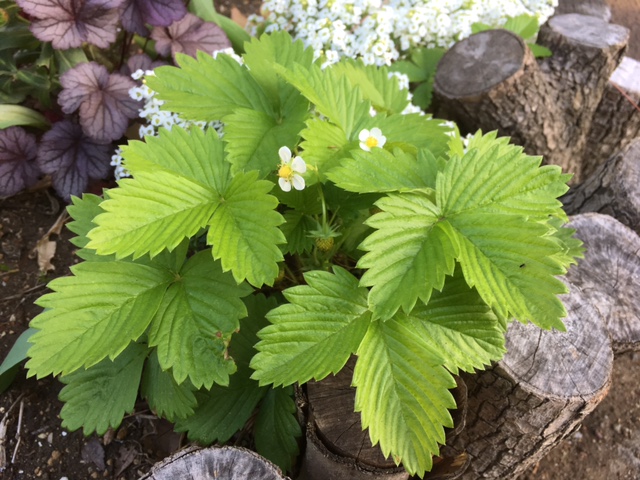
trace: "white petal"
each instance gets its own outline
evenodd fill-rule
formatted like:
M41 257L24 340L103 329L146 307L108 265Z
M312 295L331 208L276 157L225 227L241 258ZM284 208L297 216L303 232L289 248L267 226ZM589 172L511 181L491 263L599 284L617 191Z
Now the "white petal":
M284 146L279 149L278 153L280 158L284 164L288 164L291 159L291 151L288 147Z
M380 148L382 148L386 142L386 137L382 135L381 135L377 138L378 140L378 145L376 145Z
M369 133L370 135L376 138L378 138L382 136L382 132L381 131L378 127L375 127L371 129Z
M359 137L358 137L361 142L364 142L369 138L370 134L369 130L365 129L364 129L359 133Z
M279 178L278 181L280 187L284 192L288 192L291 191L291 182L288 180L284 178Z
M294 174L292 179L293 187L297 190L303 190L305 187L305 181L303 177L297 174Z
M291 166L292 170L298 173L305 173L307 168L306 164L302 158L298 156L296 156L293 160L291 164Z
M360 142L359 144L361 149L363 149L365 151L369 152L370 150L369 146L367 146L367 144L363 142Z

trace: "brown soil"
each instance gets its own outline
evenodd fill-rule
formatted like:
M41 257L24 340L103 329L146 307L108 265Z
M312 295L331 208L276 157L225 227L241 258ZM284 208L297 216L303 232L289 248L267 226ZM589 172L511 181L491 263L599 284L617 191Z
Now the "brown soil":
M66 477L70 480L96 479L117 480L133 480L149 470L150 466L185 444L184 438L171 432L168 424L158 421L141 402L134 413L125 418L119 429L101 438L94 436L84 437L81 431L67 432L61 428L59 414L62 405L57 398L61 386L54 378L25 379L21 371L12 386L0 396L0 421L6 421L6 431L4 435L0 424L0 468L5 460L5 470L0 469L0 478L11 480L34 479L59 480ZM616 359L613 383L609 395L583 425L581 429L553 451L534 469L525 476L525 480L624 479L640 479L640 385L637 380L640 369L640 354L625 354ZM57 241L57 250L53 260L55 270L45 275L40 273L34 250L37 242L57 220L65 205L48 191L42 190L0 201L0 360L4 357L22 331L26 329L30 320L42 310L33 302L46 291L46 283L56 276L67 275L69 266L76 262L69 239L72 235L65 228L60 236L50 238ZM258 10L260 0L216 1L219 10L229 14L233 4L245 15ZM626 0L628 4L636 6L633 14L640 15L638 1Z

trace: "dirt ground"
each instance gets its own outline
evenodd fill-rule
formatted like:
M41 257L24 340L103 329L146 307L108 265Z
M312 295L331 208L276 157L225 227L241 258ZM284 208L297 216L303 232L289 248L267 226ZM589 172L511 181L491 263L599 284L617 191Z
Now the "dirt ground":
M171 431L170 425L159 421L148 411L144 403L137 404L135 412L126 418L119 429L102 438L84 437L81 431L67 432L61 428L58 414L62 405L57 398L61 385L54 379L25 379L22 371L11 388L0 395L0 478L10 480L82 480L86 479L133 480L148 471L153 464L185 444L185 439ZM554 450L523 478L527 480L563 480L586 479L603 480L640 479L640 384L637 380L640 372L640 353L628 353L616 358L612 387L609 394L578 431ZM35 250L36 244L55 223L66 206L45 189L0 201L0 359L4 357L19 335L28 325L29 320L41 310L33 302L46 291L46 283L56 276L68 274L68 267L74 263L73 246L67 241L71 235L65 228L59 236L51 236L58 246L52 261L56 269L43 276L39 271ZM631 10L614 7L614 20L621 23L636 22L635 35L640 35L640 6L637 0L615 1ZM222 12L229 13L231 5L237 5L244 14L256 11L260 0L215 2ZM636 44L630 52L640 52L640 38Z

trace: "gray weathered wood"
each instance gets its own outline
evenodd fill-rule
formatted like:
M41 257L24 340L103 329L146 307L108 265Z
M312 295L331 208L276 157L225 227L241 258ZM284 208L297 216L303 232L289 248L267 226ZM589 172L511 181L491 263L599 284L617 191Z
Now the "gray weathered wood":
M571 217L569 226L577 230L576 236L582 240L586 249L585 258L569 270L567 279L582 289L584 295L601 314L612 341L614 352L619 353L631 350L640 350L640 237L633 231L610 216L597 213L586 213Z
M571 433L605 396L609 388L613 357L610 339L600 316L577 287L571 287L571 293L562 297L569 313L565 321L567 332L544 331L533 325L511 324L507 333L507 355L491 369L472 375L462 375L469 389L468 400L467 427L442 450L451 455L466 451L471 458L469 469L459 478L470 480L489 479L515 479L538 461L554 446Z
M154 466L149 473L143 476L140 480L256 480L284 480L289 478L282 475L281 471L267 460L254 452L243 448L233 447L211 447L203 449L190 447L175 454Z
M501 135L510 136L530 154L545 156L545 162L560 165L566 171L574 174L573 183L578 183L583 179L582 159L585 154L588 133L609 78L621 60L629 35L627 28L610 24L598 17L576 14L553 16L540 30L537 43L548 47L554 54L550 57L536 61L529 50L517 36L503 30L494 30L478 33L454 45L440 61L434 83L434 106L437 116L457 121L463 132L472 132L479 128L485 131L498 130Z
M559 0L558 5L555 10L555 14L559 15L571 13L575 13L593 16L600 18L608 23L611 18L611 9L605 0Z

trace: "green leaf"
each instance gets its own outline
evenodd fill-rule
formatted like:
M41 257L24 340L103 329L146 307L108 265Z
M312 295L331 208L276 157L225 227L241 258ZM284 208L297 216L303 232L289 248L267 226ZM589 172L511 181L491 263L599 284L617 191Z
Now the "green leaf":
M142 377L141 388L141 395L145 398L156 415L163 417L174 423L178 418L185 418L192 415L197 404L195 396L193 392L194 388L190 382L186 381L180 385L176 383L171 372L163 370L158 361L156 350L153 350L146 362Z
M17 373L19 364L28 358L27 353L30 347L29 339L37 330L33 328L28 328L18 337L8 353L0 365L0 393L6 390L12 383Z
M146 330L160 304L167 286L173 279L170 273L164 269L135 263L115 262L85 262L71 267L72 276L58 278L48 284L53 293L42 296L36 303L46 309L31 321L31 326L39 330L29 341L34 344L29 351L30 359L27 363L28 375L40 378L49 374L68 374L82 367L89 368L107 357L115 358L133 341L139 338Z
M390 67L392 71L398 71L408 75L410 82L421 82L429 80L435 73L439 62L446 51L446 49L438 47L432 48L416 48L411 51L411 61L404 61L396 62Z
M394 149L393 153L381 148L373 148L370 153L360 149L351 152L351 158L345 158L340 165L327 173L327 177L337 185L347 191L361 193L404 191L415 189L427 188L430 183L434 183L435 177L429 178L433 173L426 162L418 162L414 155L407 154L400 149Z
M317 172L320 181L324 181L326 177L326 173L340 163L342 159L350 155L350 151L358 147L358 141L349 141L345 133L341 128L326 121L318 119L312 119L307 122L307 128L300 133L304 140L300 146L303 151L303 157L308 166L313 167Z
M347 78L352 86L359 88L365 99L370 101L373 107L379 112L395 113L400 114L406 107L409 103L407 91L399 89L398 79L392 75L390 77L390 69L386 67L380 67L373 65L366 66L359 60L346 59L331 66L338 77L343 76Z
M386 148L391 149L399 147L415 156L420 149L429 149L435 158L445 155L448 151L448 145L450 138L446 132L451 132L451 128L446 125L443 120L433 119L428 115L412 114L405 115L391 115L387 117L379 116L373 118L370 125L379 127L387 140Z
M284 215L285 223L280 227L287 240L287 245L283 248L284 253L296 254L300 254L311 251L314 244L314 239L309 236L309 232L317 227L317 222L308 215L297 210L289 210Z
M115 253L119 259L133 254L135 258L148 253L154 256L166 248L173 250L184 238L191 237L208 224L221 201L229 181L229 164L224 160L223 146L215 132L202 133L198 128L187 132L177 127L170 131L164 132L157 138L151 137L145 142L132 142L122 150L127 167L135 177L121 180L119 187L109 191L109 198L100 205L104 212L93 220L97 227L88 233L90 240L87 247L102 255Z
M430 77L418 86L413 92L412 103L418 106L424 110L427 110L431 104L433 93L434 77Z
M577 264L577 259L584 258L585 249L582 241L574 237L576 230L572 228L563 227L563 220L556 218L550 218L548 223L554 230L550 238L558 243L561 249L559 253L556 257L561 264L567 269L572 265Z
M317 112L329 118L329 120L341 128L349 139L356 139L360 124L370 118L369 112L371 103L363 99L360 89L351 85L347 77L339 77L331 68L321 69L319 65L313 64L310 69L297 63L289 69L279 65L275 66L276 70L288 82L298 89L309 101L315 105Z
M231 42L235 51L241 54L245 42L249 41L251 37L241 26L229 18L216 12L214 2L210 0L191 0L188 4L188 10L204 20L217 24L225 33Z
M302 434L300 426L296 418L296 406L292 398L293 392L293 387L270 389L262 401L256 418L255 431L255 442L258 453L277 465L285 472L290 470L299 451L297 440Z
M384 456L392 455L397 465L401 462L408 472L422 477L432 466L432 455L438 455L440 444L446 443L443 426L452 427L453 423L448 409L455 408L455 401L448 389L455 387L455 381L451 375L430 352L431 347L427 339L415 334L421 327L409 318L401 321L394 318L386 322L372 322L357 352L358 358L354 372L353 383L356 388L355 410L361 412L362 426L369 429L370 438L374 446L378 441Z
M344 365L351 354L355 352L370 322L370 314L367 309L366 290L359 287L357 279L344 269L335 266L333 274L321 271L307 272L304 277L307 284L290 288L283 292L289 303L280 306L269 313L268 318L272 324L259 332L260 342L255 346L259 352L250 363L255 370L252 378L259 380L260 384L289 385L295 382L303 383L312 378L320 380L330 374L338 372Z
M66 385L60 392L59 397L65 404L62 409L60 415L63 420L62 426L72 431L82 427L84 434L88 435L95 431L98 435L102 435L110 428L117 428L120 424L125 413L133 412L137 396L144 360L147 354L147 348L143 345L133 343L114 360L106 359L86 370L81 370L59 378Z
M359 248L368 252L358 262L358 267L368 269L361 278L361 285L372 287L369 296L369 305L376 316L386 320L394 315L400 307L406 312L411 312L419 297L424 303L428 302L433 288L440 290L444 286L445 275L453 274L456 255L456 244L449 239L450 233L445 223L441 221L441 213L433 202L432 195L427 192L414 191L401 194L391 194L375 203L383 211L371 217L366 223L377 230L366 238Z
M26 107L17 105L8 105L0 105L0 129L4 129L13 126L28 126L43 129L48 129L50 124L43 115L36 111Z
M522 14L515 17L510 17L506 22L503 27L505 29L515 33L526 40L534 36L538 33L539 27L538 20L536 16L528 14Z
M177 113L188 119L207 121L221 120L238 108L246 108L263 112L274 116L270 101L259 85L250 74L246 67L240 65L228 55L219 55L216 59L202 52L198 52L197 59L181 54L175 55L180 67L164 66L155 69L155 76L147 77L147 83L151 89L157 92L157 97L165 102L164 108Z
M284 260L278 245L287 241L278 227L285 220L275 209L278 203L276 198L268 193L274 186L270 181L258 180L258 172L252 171L247 173L238 173L233 179L223 195L224 200L215 212L211 220L206 242L213 246L213 255L215 259L221 259L224 271L231 270L236 281L240 282L245 279L252 285L259 287L264 284L272 285L279 272L278 262Z
M527 45L536 58L544 58L549 57L553 55L552 51L546 47L533 43L528 43Z
M87 57L82 48L73 48L75 49L61 50L54 50L54 56L57 62L58 68L58 74L61 75L80 63L90 62Z
M236 368L233 360L228 357L226 349L229 338L239 326L239 319L246 315L246 309L240 298L249 294L251 290L245 285L237 285L232 276L223 272L219 262L214 262L209 251L204 250L190 258L176 275L176 280L167 290L149 330L149 345L157 347L158 360L163 370L171 369L176 383L182 384L187 377L196 388L210 388L214 382L226 386L229 382L229 376Z
M447 277L443 292L434 292L428 304L419 303L409 315L421 324L431 353L440 358L443 365L452 373L458 374L458 369L473 373L475 369L483 369L493 361L500 360L506 351L504 333L498 318L490 307L489 308L476 291L468 286L460 271L453 277Z
M480 22L476 22L471 25L471 28L472 34L481 33L479 32L490 30L495 28L490 25Z

